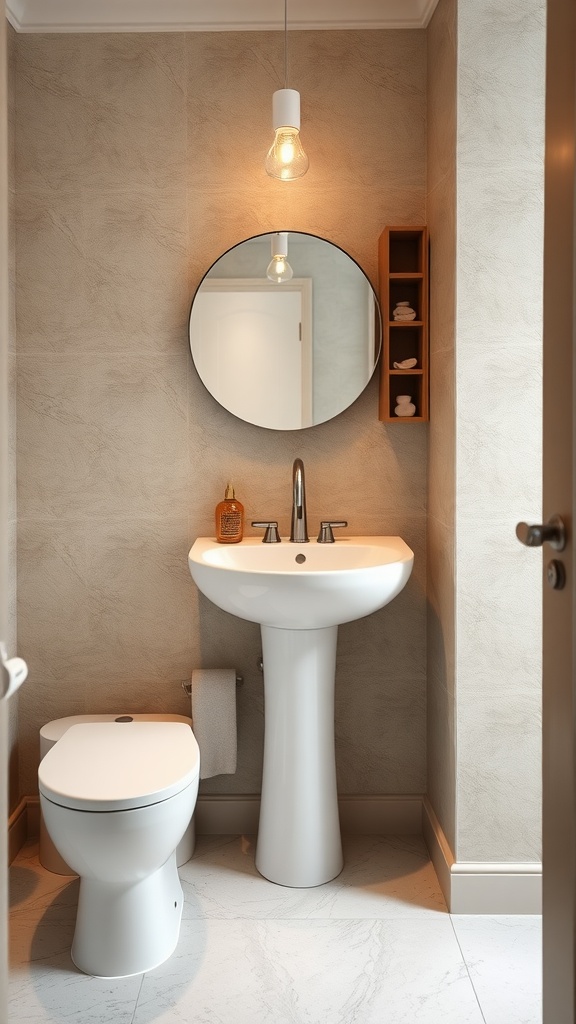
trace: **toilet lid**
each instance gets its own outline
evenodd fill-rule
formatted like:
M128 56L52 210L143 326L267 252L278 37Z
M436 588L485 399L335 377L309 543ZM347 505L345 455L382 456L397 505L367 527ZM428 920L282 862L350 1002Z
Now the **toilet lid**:
M73 725L41 760L38 773L40 793L48 799L62 806L89 811L109 811L143 807L168 799L183 790L198 778L200 765L199 747L189 725L172 722L115 722Z

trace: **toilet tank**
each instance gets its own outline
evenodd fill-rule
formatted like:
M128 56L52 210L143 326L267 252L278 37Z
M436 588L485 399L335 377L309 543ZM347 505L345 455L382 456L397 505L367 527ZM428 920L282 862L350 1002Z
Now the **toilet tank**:
M47 753L72 725L103 722L108 723L120 720L129 721L181 722L192 727L191 718L175 714L131 714L119 712L115 714L76 715L54 720L44 725L40 731L40 761ZM64 875L74 875L72 871L57 851L47 831L40 811L39 859L42 866L52 872ZM178 866L187 862L193 854L195 843L195 831L194 818L192 818L184 836L178 845L176 853Z

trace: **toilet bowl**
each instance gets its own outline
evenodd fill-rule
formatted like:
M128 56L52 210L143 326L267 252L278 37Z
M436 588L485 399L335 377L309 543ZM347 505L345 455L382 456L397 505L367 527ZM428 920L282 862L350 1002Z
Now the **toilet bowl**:
M46 828L61 857L80 878L77 918L71 952L74 964L86 974L108 978L129 976L151 970L166 960L175 949L179 936L183 896L176 865L176 849L190 822L197 796L200 764L199 749L190 726L179 722L127 721L77 724L69 728L41 761L38 772L41 807Z
M113 714L92 714L69 716L50 721L42 726L39 733L40 761L44 758L48 752L62 737L66 731L74 725L102 722L149 721L167 721L180 722L192 727L192 718L181 715L168 713L131 713L124 711L119 711ZM39 862L46 869L54 873L73 876L75 873L63 859L54 845L45 825L43 815L40 808L39 835ZM192 857L195 845L195 821L193 816L176 850L177 865L181 866Z

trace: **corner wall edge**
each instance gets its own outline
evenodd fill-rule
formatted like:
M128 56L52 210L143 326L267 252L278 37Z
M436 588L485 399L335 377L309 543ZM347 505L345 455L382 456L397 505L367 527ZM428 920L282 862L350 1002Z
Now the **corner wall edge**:
M457 862L430 801L425 797L423 803L423 834L450 913L455 914L486 915L536 915L542 912L542 864L533 862Z

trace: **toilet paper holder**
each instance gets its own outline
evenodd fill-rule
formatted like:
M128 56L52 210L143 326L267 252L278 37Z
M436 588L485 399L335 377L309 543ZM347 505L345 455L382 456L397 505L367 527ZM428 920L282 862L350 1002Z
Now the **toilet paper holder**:
M183 689L187 696L191 697L191 682L188 680L184 680L181 685ZM244 679L242 675L236 672L236 685L239 686L243 685Z

